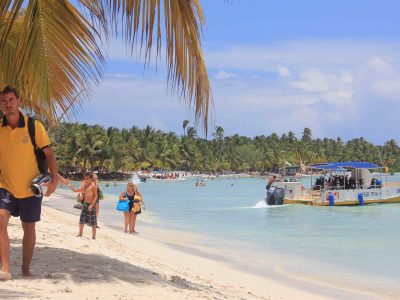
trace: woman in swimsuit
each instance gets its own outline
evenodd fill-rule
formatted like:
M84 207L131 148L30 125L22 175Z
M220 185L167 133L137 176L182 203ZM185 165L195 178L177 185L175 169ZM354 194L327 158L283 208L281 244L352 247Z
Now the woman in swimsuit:
M141 213L141 207L144 206L144 202L140 193L136 185L132 182L128 182L126 189L126 191L122 192L119 198L121 200L129 201L129 211L124 212L124 217L125 233L136 233L135 229L136 219L136 215Z

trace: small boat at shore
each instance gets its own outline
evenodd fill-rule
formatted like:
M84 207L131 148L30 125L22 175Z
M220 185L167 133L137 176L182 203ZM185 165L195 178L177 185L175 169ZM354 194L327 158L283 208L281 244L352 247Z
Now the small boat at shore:
M154 181L172 182L181 181L183 181L187 179L183 177L171 178L165 178L151 177L150 179Z
M333 162L309 166L314 170L318 170L320 175L309 177L310 183L310 188L305 188L302 182L274 182L272 186L267 190L267 196L265 200L268 205L295 204L302 204L320 206L361 205L375 203L393 203L400 202L400 182L388 182L387 177L387 169L368 162ZM385 171L385 173L375 173L372 175L371 170L376 171Z

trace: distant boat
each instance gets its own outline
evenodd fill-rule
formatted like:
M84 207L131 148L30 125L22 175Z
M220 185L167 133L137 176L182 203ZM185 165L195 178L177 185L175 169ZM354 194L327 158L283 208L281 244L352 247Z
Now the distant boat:
M170 182L175 181L182 181L187 179L183 177L169 178L164 178L150 177L151 180L160 181L167 181L165 182L172 181Z
M310 166L311 169L318 170L321 174L310 176L311 182L311 188L306 190L301 182L274 182L267 192L267 196L265 200L268 205L295 204L303 204L319 206L358 205L377 203L391 203L400 202L400 182L389 182L383 179L388 174L379 173L373 176L369 170L386 170L388 169L368 162L333 162Z

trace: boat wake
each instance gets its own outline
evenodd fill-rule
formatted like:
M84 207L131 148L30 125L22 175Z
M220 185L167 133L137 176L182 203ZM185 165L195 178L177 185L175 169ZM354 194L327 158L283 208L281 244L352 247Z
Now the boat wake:
M139 177L137 173L135 171L132 175L131 180L132 183L136 184L140 184L140 182L141 182Z
M267 205L265 201L266 200L263 200L259 201L253 206L250 208L274 208L281 207L289 205L290 204L276 205Z

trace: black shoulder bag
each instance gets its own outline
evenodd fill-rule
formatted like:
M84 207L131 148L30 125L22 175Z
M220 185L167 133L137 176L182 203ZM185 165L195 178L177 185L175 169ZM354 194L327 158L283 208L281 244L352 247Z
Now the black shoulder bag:
M48 168L45 154L44 154L43 150L38 148L35 139L35 125L34 123L35 119L31 117L28 117L28 129L31 142L34 147L34 150L38 166L39 172L42 174L48 174Z

